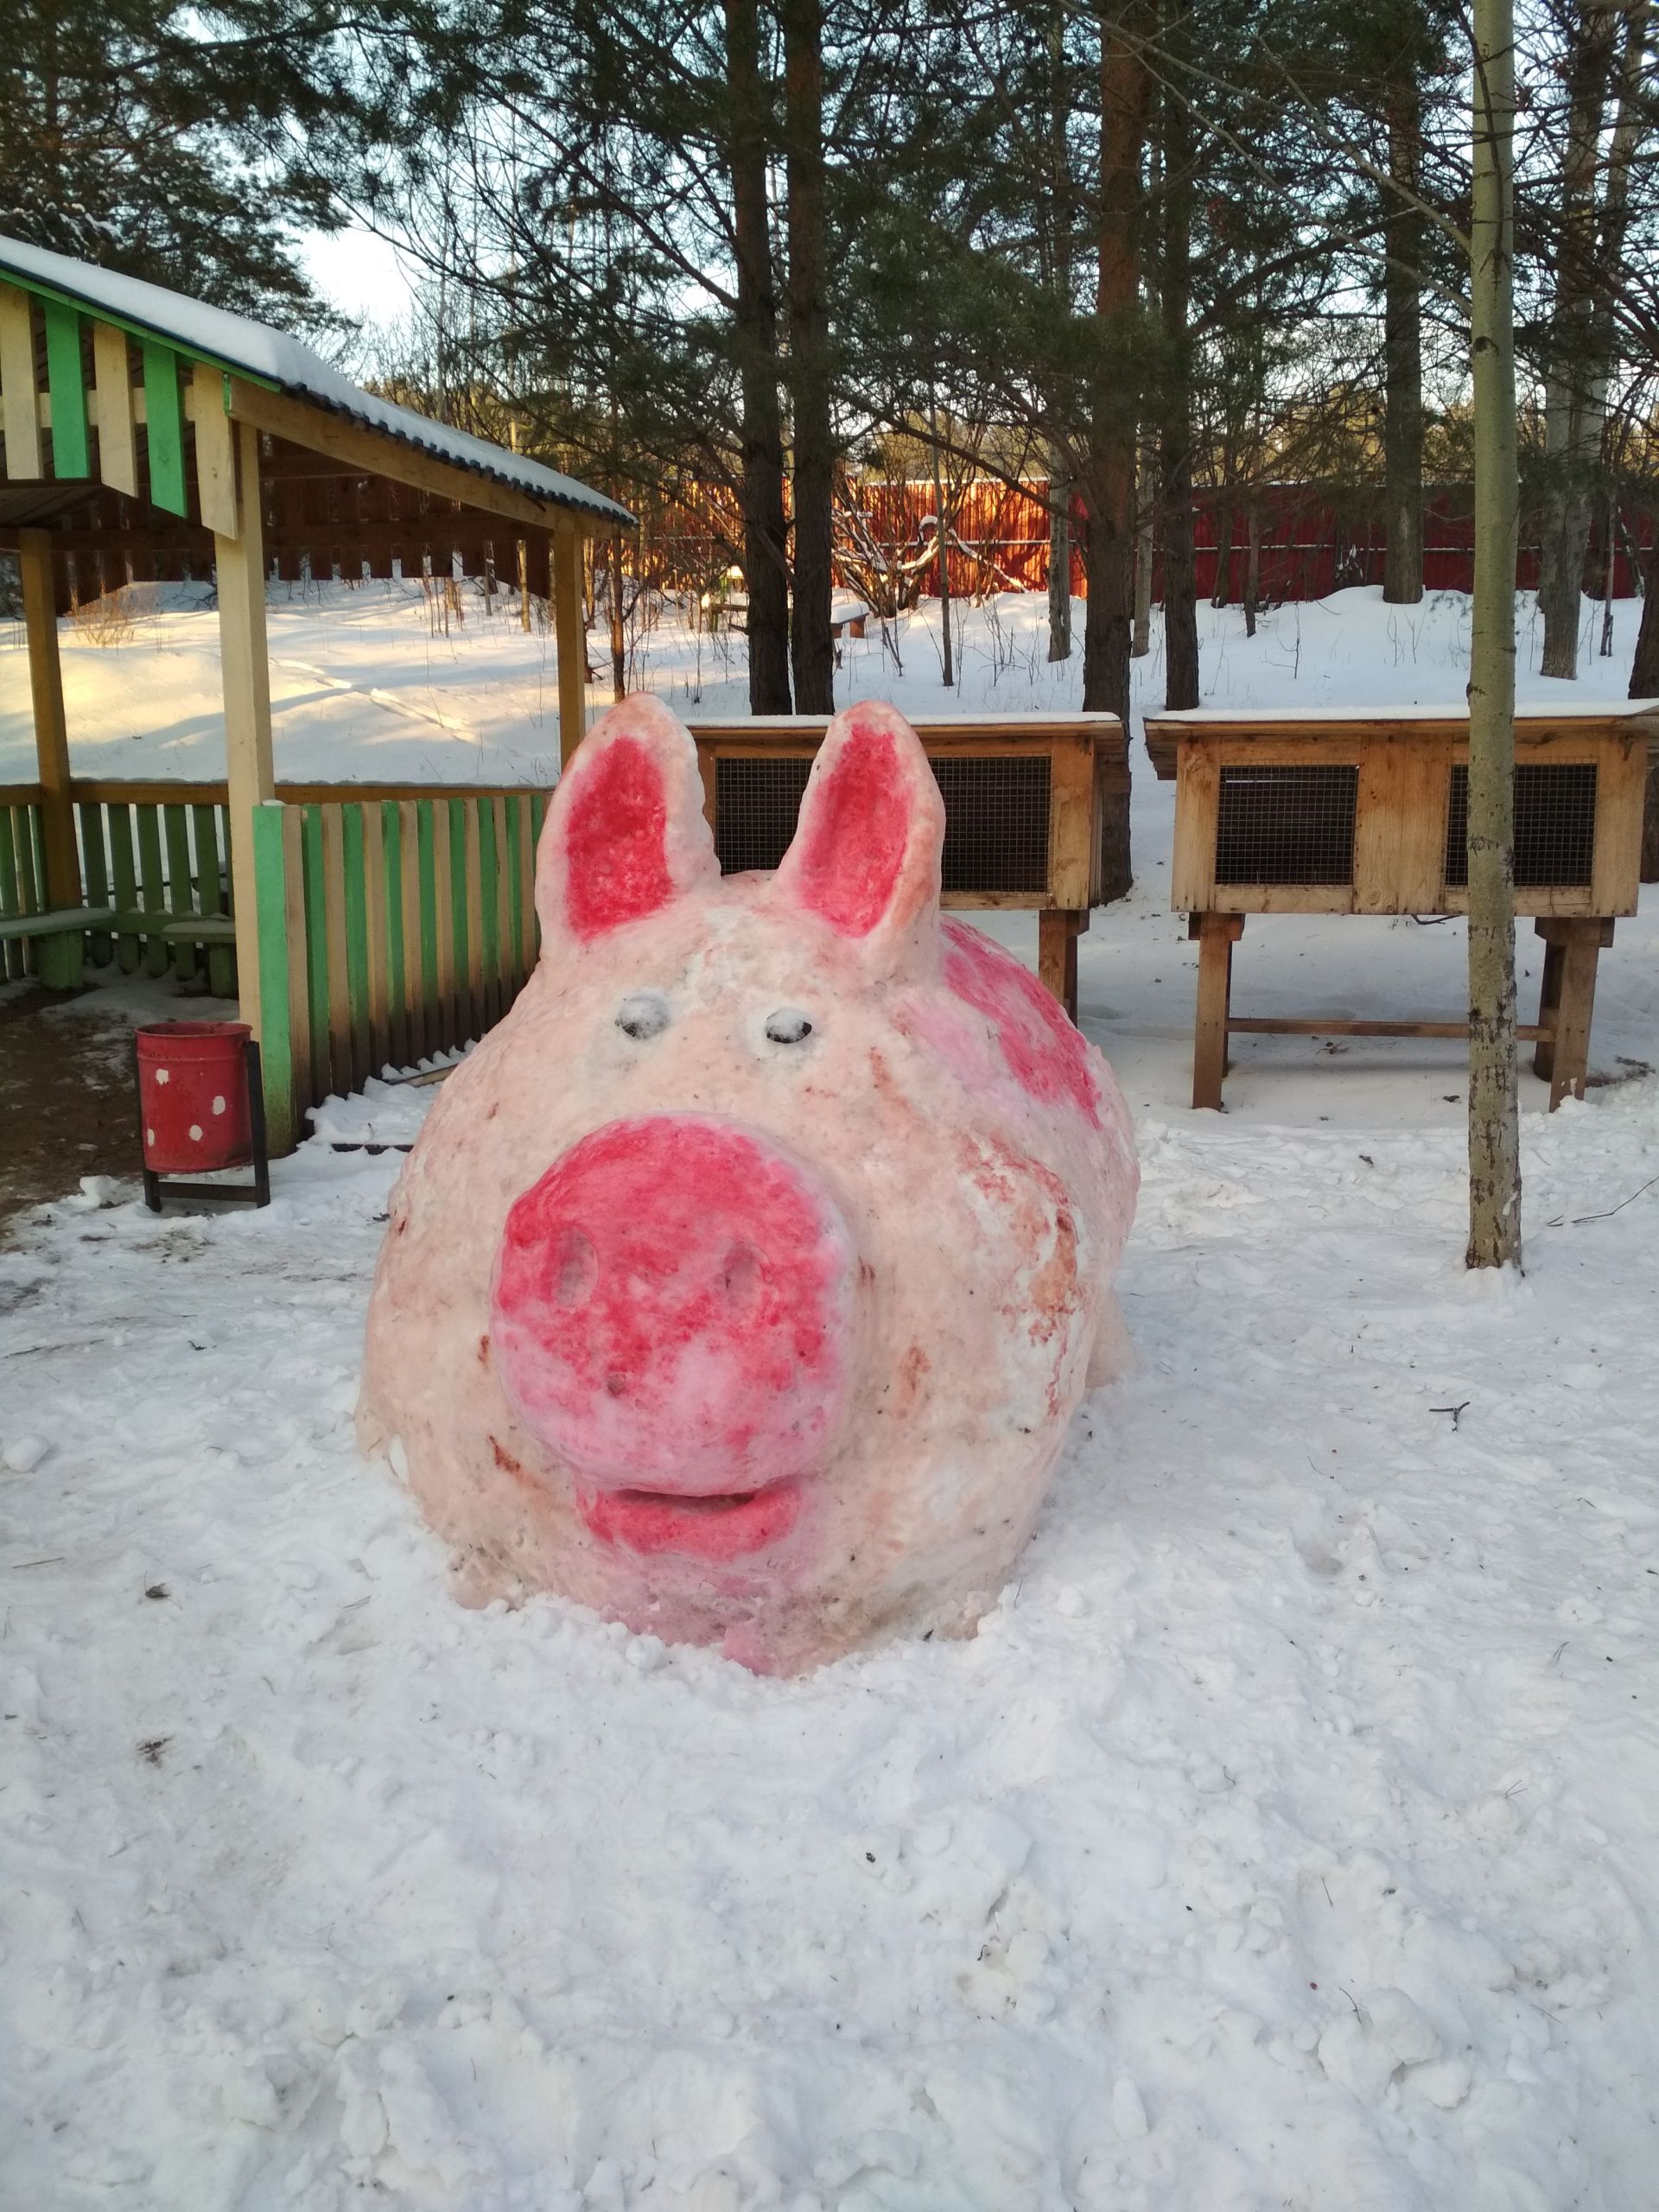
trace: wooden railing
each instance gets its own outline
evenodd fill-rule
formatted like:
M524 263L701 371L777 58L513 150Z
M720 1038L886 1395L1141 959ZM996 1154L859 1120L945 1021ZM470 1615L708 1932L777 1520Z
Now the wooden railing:
M0 785L0 919L44 912L44 853L41 841L41 791L37 785ZM0 980L17 980L29 972L29 946L21 939L0 943Z
M174 974L186 982L205 972L213 995L230 998L236 991L234 951L225 932L232 918L228 814L224 785L131 784L77 780L70 788L77 815L84 891L89 906L114 906L117 918L111 933L93 935L88 950L94 965L113 962L123 973ZM185 926L194 916L205 923L204 935L193 938Z
M276 801L256 810L262 1027L268 1113L278 1144L303 1135L306 1108L355 1089L388 1065L404 1066L471 1042L502 1016L532 969L539 946L533 899L534 855L550 792L543 788L278 784ZM203 974L215 995L236 995L226 785L77 780L73 785L86 904L116 910L113 924L86 940L92 962L188 982ZM45 911L38 786L0 785L0 915ZM27 973L25 943L2 946L8 976Z

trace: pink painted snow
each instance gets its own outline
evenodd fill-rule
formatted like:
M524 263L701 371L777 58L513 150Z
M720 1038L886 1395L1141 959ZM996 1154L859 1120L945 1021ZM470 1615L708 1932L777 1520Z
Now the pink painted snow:
M1188 1111L1193 952L1166 896L1172 799L1134 750L1136 891L1079 941L1083 1029L1110 1058L1135 1121L1143 1183L1117 1282L1141 1364L1078 1408L1030 1541L974 1637L893 1642L790 1681L629 1630L555 1596L469 1612L450 1600L446 1554L406 1497L363 1467L353 1431L365 1306L400 1155L359 1148L414 1140L435 1094L385 1085L322 1110L320 1138L276 1168L268 1212L152 1220L124 1185L42 1211L0 1255L0 2203L87 2212L1649 2212L1659 2159L1659 925L1653 891L1601 960L1589 1099L1552 1116L1529 1070L1522 1078L1527 1274L1501 1283L1465 1274L1464 1061L1450 1041L1243 1039L1224 1116ZM556 758L547 639L499 620L435 636L416 590L283 590L272 607L279 768L297 776L511 778ZM1446 702L1464 681L1467 601L1398 609L1363 592L1262 616L1201 608L1205 696L1228 707ZM117 645L64 634L72 745L81 773L218 773L213 615L160 610ZM1241 1011L1456 1016L1465 992L1462 924L1300 917L1250 924L1238 953ZM959 694L939 684L936 609L845 651L836 698L1010 712L1076 705L1078 663L1049 668L1041 597L961 609ZM668 619L641 642L638 673L682 714L741 711L741 639L699 639ZM1616 605L1617 656L1598 659L1591 603L1580 685L1543 680L1530 601L1520 604L1521 685L1533 701L1621 697L1639 607ZM231 1013L128 977L54 1015ZM22 639L0 629L0 748L27 779ZM1013 1080L972 1007L938 1030L985 1082ZM997 915L986 925L1029 969L1032 924ZM1535 1001L1537 940L1521 932L1522 1007ZM1156 639L1136 696L1162 696Z
M720 878L691 737L660 703L642 696L614 709L588 737L550 806L537 865L542 961L514 1008L445 1086L397 1189L370 1313L360 1428L369 1448L385 1450L455 1555L459 1589L474 1603L552 1590L665 1641L712 1643L759 1671L796 1672L893 1635L966 1634L994 1602L1027 1536L1090 1370L1103 1383L1122 1351L1109 1282L1131 1221L1136 1176L1128 1116L1108 1067L1027 970L988 938L938 914L944 805L914 731L888 706L855 705L831 724L778 874ZM946 1028L974 1042L975 1056L934 1045Z

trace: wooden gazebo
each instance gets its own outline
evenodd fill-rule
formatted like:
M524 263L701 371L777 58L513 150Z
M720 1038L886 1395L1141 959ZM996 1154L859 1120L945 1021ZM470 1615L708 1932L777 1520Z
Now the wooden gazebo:
M213 577L222 643L226 774L222 793L232 910L217 925L233 942L244 1017L261 1027L260 930L254 873L253 812L280 797L273 770L264 592L270 574L296 575L493 575L550 600L556 649L561 752L567 760L584 726L583 538L633 526L628 511L602 494L533 461L394 404L353 385L296 338L180 295L0 237L0 547L20 556L38 757L38 785L0 792L0 806L30 804L42 881L35 912L0 921L9 937L37 939L42 974L79 967L81 943L100 928L118 932L124 912L85 849L88 787L71 784L54 617L75 602L130 581ZM205 787L179 786L177 815L201 815ZM199 941L211 943L213 914L196 916Z

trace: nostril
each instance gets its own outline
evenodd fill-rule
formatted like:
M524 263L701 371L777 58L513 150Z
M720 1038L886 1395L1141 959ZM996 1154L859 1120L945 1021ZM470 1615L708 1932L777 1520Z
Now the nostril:
M807 1014L797 1008L784 1008L775 1011L768 1019L764 1027L768 1040L779 1044L789 1045L803 1042L813 1033L813 1023Z
M583 1230L574 1225L564 1228L556 1239L553 1272L553 1294L559 1306L573 1311L586 1304L597 1285L598 1261L595 1246Z
M751 1246L740 1239L729 1246L719 1267L716 1279L719 1290L731 1306L741 1308L752 1305L759 1287L761 1272L760 1260Z

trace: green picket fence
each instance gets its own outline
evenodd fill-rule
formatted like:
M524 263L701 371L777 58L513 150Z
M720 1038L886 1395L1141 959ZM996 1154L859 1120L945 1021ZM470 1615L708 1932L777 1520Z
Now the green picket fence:
M537 789L471 790L435 793L382 788L350 799L303 791L255 811L262 1035L268 1118L283 1137L302 1135L306 1107L356 1090L387 1066L404 1067L473 1041L501 1018L534 967L538 941L533 898L534 855L549 794Z
M229 819L223 785L132 785L78 781L73 785L86 904L117 910L111 930L92 936L88 954L96 965L113 961L123 973L174 974L187 982L206 975L208 987L218 997L234 997L236 988L229 852Z
M86 954L94 965L115 963L123 973L174 974L188 982L204 974L214 995L232 998L236 990L229 871L228 818L223 785L133 784L78 780L72 786L86 906L116 912L110 925L87 935ZM36 785L0 785L0 918L46 912L40 794ZM3 974L11 980L32 970L34 954L25 941L5 943Z
M0 920L45 912L45 870L38 789L33 785L0 786ZM0 980L18 980L30 971L29 944L22 939L0 940Z

